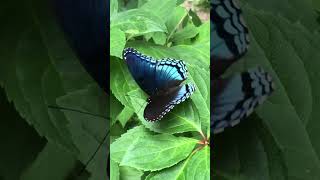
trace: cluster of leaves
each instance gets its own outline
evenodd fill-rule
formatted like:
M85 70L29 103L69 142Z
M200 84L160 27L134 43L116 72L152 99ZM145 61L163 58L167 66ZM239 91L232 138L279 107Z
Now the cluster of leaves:
M182 2L174 0L153 0L125 1L111 0L110 13L110 86L112 94L110 98L112 123L111 128L111 145L110 149L111 167L111 180L124 179L210 179L210 147L205 145L199 146L199 142L210 137L210 119L209 115L210 103L210 82L209 67L210 61L209 44L210 29L209 22L202 23L194 12L188 12L184 7L180 6ZM188 80L196 85L196 90L190 99L176 107L159 122L147 122L143 117L143 110L146 104L146 96L132 78L122 57L122 52L125 47L132 47L147 55L160 59L167 57L185 60L189 73Z
M108 127L109 121L100 117L67 110L63 111L56 109L48 108L48 105L66 107L96 114L107 114L107 105L108 99L104 93L90 77L80 64L77 58L68 45L62 32L56 22L49 5L42 1L22 1L18 3L6 0L1 2L0 11L0 17L2 24L0 31L0 62L0 87L1 104L8 107L1 109L1 124L0 129L3 139L0 152L0 179L29 179L36 180L40 179L55 180L70 178L75 179L74 173L78 173L102 141ZM87 167L87 171L80 175L85 179L106 179L107 173L106 169L107 161L107 142L94 159ZM7 104L6 97L11 104Z
M320 36L319 32L320 26L317 20L317 14L311 1L299 0L295 1L277 0L263 1L257 0L242 0L242 9L244 13L244 18L249 26L251 42L248 53L231 72L243 70L253 65L259 64L272 74L277 87L271 98L258 109L256 114L239 126L214 137L215 147L214 151L215 161L212 174L214 178L231 180L236 179L259 179L263 180L274 179L280 180L284 179L307 180L320 179L320 120L320 97L319 74L320 64Z

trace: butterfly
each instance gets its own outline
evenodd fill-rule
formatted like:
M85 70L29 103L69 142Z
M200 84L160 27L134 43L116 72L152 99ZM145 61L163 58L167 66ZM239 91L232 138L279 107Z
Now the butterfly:
M123 50L123 57L128 67L128 69L134 79L139 86L149 97L147 100L147 105L144 110L144 118L148 121L156 121L161 119L173 108L178 104L184 101L191 96L191 94L195 91L195 87L192 83L180 84L187 79L187 69L185 64L182 60L178 60L170 58L166 58L158 60L150 56L143 55L143 54L133 48L127 48Z
M219 133L228 127L234 126L253 112L254 108L263 102L274 91L274 84L270 75L260 67L250 69L244 72L226 78L222 78L221 75L235 62L245 55L248 50L249 44L249 31L243 19L241 10L234 0L211 0L211 45L210 49L211 61L211 131L214 133Z

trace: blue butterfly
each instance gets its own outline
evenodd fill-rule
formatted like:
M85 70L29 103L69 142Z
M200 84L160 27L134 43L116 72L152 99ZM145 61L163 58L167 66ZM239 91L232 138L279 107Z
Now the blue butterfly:
M195 86L190 83L181 85L182 82L187 79L187 70L186 66L184 62L180 60L176 60L171 58L167 58L158 60L152 57L144 55L136 50L132 48L127 48L123 50L123 59L126 61L129 71L133 77L136 82L145 93L149 95L149 97L147 101L148 103L144 111L144 118L148 121L154 121L162 119L174 106L184 101L191 96L191 95L195 90Z
M230 127L237 124L252 113L255 107L262 103L274 90L274 85L271 76L260 67L251 69L240 74L237 74L227 78L222 78L221 76L227 69L231 65L238 60L247 52L249 44L249 38L248 29L244 22L241 11L239 7L234 0L211 0L211 48L211 72L212 76L211 81L211 131L214 133L222 132L226 127Z

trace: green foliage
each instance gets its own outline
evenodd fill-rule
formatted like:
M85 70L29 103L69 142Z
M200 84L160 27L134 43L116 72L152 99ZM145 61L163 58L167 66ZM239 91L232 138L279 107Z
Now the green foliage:
M43 179L75 179L81 169L101 142L108 128L109 121L104 118L71 111L48 108L48 105L55 106L61 106L100 115L106 115L108 110L107 105L108 99L104 93L81 66L77 58L66 42L64 33L60 29L50 8L45 2L36 0L31 3L25 1L19 2L5 1L1 2L0 11L0 18L3 24L0 30L0 62L0 85L5 91L6 96L21 117L16 122L22 126L8 128L5 123L10 121L15 122L14 117L5 118L7 114L1 116L1 132L7 132L6 129L11 129L6 136L11 142L2 142L2 155L10 158L1 159L0 179L28 179L32 180ZM94 159L88 166L85 172L78 176L82 179L106 179L107 141L100 150Z
M210 56L209 32L210 28L208 22L202 23L196 25L187 10L178 4L182 4L174 0L158 0L138 1L135 6L128 3L122 3L122 1L112 0L111 3L113 11L111 15L111 33L115 37L111 37L110 64L111 75L110 86L113 96L123 105L119 107L118 113L112 121L115 122L111 128L111 133L115 140L112 142L110 152L112 165L111 172L116 179L128 179L135 177L139 180L142 176L147 179L158 179L163 176L170 177L169 179L179 179L185 177L198 177L195 179L209 179L210 175L209 156L210 148L207 146L200 150L197 143L205 137L210 138L210 119L209 115L210 103L210 76L209 72ZM132 47L147 55L159 58L167 57L185 60L189 72L188 81L196 84L196 92L185 102L180 104L160 121L152 123L146 121L143 117L143 110L146 105L146 95L137 85L128 70L121 53L125 47ZM123 133L119 133L119 124L121 124ZM124 33L126 39L122 38Z
M280 179L310 180L320 178L319 118L320 96L319 81L320 55L319 50L320 44L319 25L316 21L317 15L310 1L274 1L242 0L244 16L251 33L250 47L248 53L234 69L245 69L257 64L262 65L274 78L277 88L269 100L256 110L257 114L239 126L223 134L214 137L215 142L215 161L212 174L213 178L230 180L237 179Z

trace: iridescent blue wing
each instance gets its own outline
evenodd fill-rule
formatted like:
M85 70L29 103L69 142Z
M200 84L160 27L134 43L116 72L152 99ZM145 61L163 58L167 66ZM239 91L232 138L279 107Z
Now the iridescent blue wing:
M141 89L145 91L149 95L161 94L163 92L167 91L167 89L178 86L187 78L187 69L184 62L180 60L176 60L171 58L169 58L158 60L149 56L144 55L136 50L132 48L126 48L123 52L123 58L126 62L129 70L131 74Z
M184 101L191 96L191 94L195 91L195 87L194 85L189 83L190 84L186 84L174 87L169 89L166 93L162 93L157 95L151 96L148 99L148 103L144 111L144 118L149 121L155 121L159 120L178 104Z
M156 68L156 81L155 81L158 92L159 93L167 91L167 89L178 86L187 78L187 70L186 66L184 62L180 60L176 60L171 58L165 58L167 59L162 59L158 61Z
M246 53L248 48L249 42L248 29L245 24L241 15L241 11L237 5L234 0L211 0L211 36L211 45L210 49L211 53L211 64L213 76L218 77L233 63Z
M254 108L263 102L274 90L274 85L271 76L267 73L261 68L253 68L246 72L232 76L227 79L218 79L214 80L212 89L213 95L211 100L212 104L211 111L211 131L215 133L223 132L224 128L233 126L237 124L244 118L248 116L253 112Z
M144 55L132 48L127 48L123 50L123 58L126 62L129 70L134 79L143 91L147 93L148 95L152 95L156 93L157 89L155 81L156 81L156 71L157 61L153 58L149 56Z

